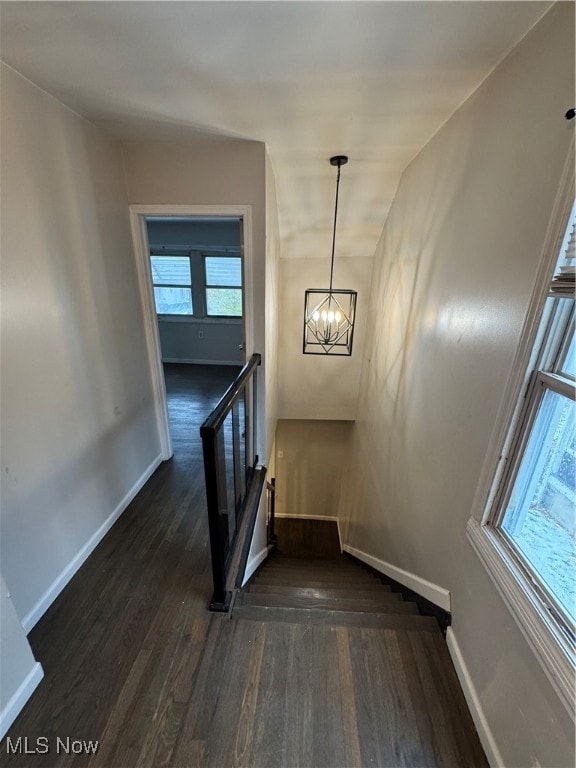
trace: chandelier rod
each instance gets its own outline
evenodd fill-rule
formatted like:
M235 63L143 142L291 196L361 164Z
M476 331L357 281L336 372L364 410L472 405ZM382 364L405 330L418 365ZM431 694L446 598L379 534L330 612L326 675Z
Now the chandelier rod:
M339 187L340 179L341 165L345 164L349 161L347 156L340 155L330 158L330 163L337 166L338 170L337 172L336 189L334 216L333 235L332 244L331 263L330 278L329 293L332 293L334 267L335 247L336 228L338 208Z

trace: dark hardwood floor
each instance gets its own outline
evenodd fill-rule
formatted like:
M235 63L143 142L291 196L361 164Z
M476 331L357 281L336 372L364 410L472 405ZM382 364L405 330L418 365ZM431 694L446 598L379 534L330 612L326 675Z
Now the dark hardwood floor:
M206 609L212 591L199 426L237 371L218 367L166 366L166 374L175 456L158 470L31 633L29 639L46 675L8 734L12 747L21 736L20 754L8 754L7 738L0 747L0 763L8 768L87 766L91 768L267 766L326 768L419 766L445 768L487 766L441 635L432 618L417 616L412 608L393 609L401 601L381 584L367 585L364 575L348 562L342 571L333 527L324 531L305 520L302 525L278 520L279 553L254 580L235 615L210 614ZM292 606L284 604L295 562L300 585ZM358 599L364 618L349 625L345 618ZM274 620L256 619L249 612L271 606ZM98 741L96 754L84 754L81 742ZM330 612L331 618L311 620L311 610Z

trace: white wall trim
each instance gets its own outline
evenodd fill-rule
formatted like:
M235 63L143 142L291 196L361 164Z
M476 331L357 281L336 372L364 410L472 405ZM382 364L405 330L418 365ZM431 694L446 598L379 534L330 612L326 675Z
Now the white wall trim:
M327 521L334 522L338 522L338 518L335 516L309 515L303 514L304 515L299 515L291 513L275 513L275 518L288 518L293 519L312 520Z
M470 711L483 748L491 768L505 768L505 764L500 752L485 715L477 692L467 667L452 627L448 627L446 635L447 646Z
M162 462L162 457L158 455L148 467L104 522L72 559L48 588L37 602L22 620L22 625L27 635L28 634L93 551L123 512Z
M257 569L266 558L273 547L271 545L267 545L258 553L254 556L250 558L246 566L242 587L246 584Z
M146 345L154 398L154 407L162 457L165 461L172 456L173 452L167 404L165 381L162 367L160 338L154 300L146 225L144 213L138 210L141 206L130 206L130 224L137 271L140 298L142 307Z
M451 611L451 596L448 590L430 582L415 574L411 573L348 545L345 543L342 549L367 564L378 571L400 583L436 605L449 612Z
M517 625L531 648L554 689L572 718L576 709L575 694L576 655L573 648L549 613L546 607L523 572L510 556L497 535L489 526L482 526L472 517L467 524L467 535L469 540L513 617Z
M237 366L242 367L243 363L242 361L234 360L231 361L227 360L194 359L188 358L174 358L164 357L161 361L166 363L187 364L217 365Z
M44 672L40 663L36 662L31 669L15 692L11 697L4 708L0 713L0 739L2 739L37 687L44 676Z

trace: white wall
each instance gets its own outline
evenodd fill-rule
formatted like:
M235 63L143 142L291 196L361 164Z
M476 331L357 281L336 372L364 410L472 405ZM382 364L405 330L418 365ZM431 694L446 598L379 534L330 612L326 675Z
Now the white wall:
M346 543L452 591L453 633L497 750L506 766L574 766L574 726L466 538L465 530L480 472L527 308L551 211L574 130L563 114L574 102L574 5L559 2L434 137L404 173L376 254L370 306L371 321L366 340L351 469L342 504L349 514Z
M17 612L26 629L32 626L117 514L160 454L157 435L119 147L109 138L9 68L2 67L2 349L2 569Z
M265 293L267 268L266 245L266 217L265 149L263 143L244 141L228 141L212 139L194 141L170 143L147 141L124 144L124 160L129 203L135 205L205 205L248 205L252 207L253 241L253 274L252 297L254 325L253 331L254 347L246 350L248 358L254 351L263 354L262 381L266 379L266 302ZM262 396L259 424L259 444L265 448L272 438L266 435L266 425L264 417L264 400Z
M278 423L276 438L276 509L279 516L327 517L333 519L337 517L341 488L341 478L349 456L353 422L345 421L280 419Z
M242 320L231 321L221 320L193 321L159 320L158 324L162 357L163 362L176 363L192 363L242 366L244 362Z

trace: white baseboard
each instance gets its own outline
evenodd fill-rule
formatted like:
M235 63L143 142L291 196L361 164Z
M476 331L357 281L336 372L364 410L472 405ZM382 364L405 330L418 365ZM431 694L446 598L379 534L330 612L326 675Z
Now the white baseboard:
M309 515L299 515L291 513L277 513L276 511L275 516L277 518L304 519L309 520L316 520L323 521L338 522L338 518L335 516Z
M36 662L18 688L9 700L4 708L0 713L0 739L2 739L31 696L34 691L44 676L44 672L40 663Z
M164 358L163 356L162 361L164 363L189 364L216 365L237 366L242 367L244 363L242 360L231 360L233 361L223 360L197 359L185 358Z
M148 467L104 522L79 551L49 587L29 612L22 618L22 625L27 635L31 630L100 542L136 495L142 488L154 472L162 462L162 457L158 455Z
M347 552L378 571L400 583L431 602L445 610L450 612L451 608L451 597L449 591L418 576L370 555L362 551L348 545L344 544L343 551Z
M256 555L251 558L247 563L242 584L242 588L246 584L253 574L264 560L266 559L271 548L270 546L266 546Z
M469 673L452 627L448 627L446 635L447 646L465 697L481 743L491 768L505 768L504 762L483 711L479 697Z

